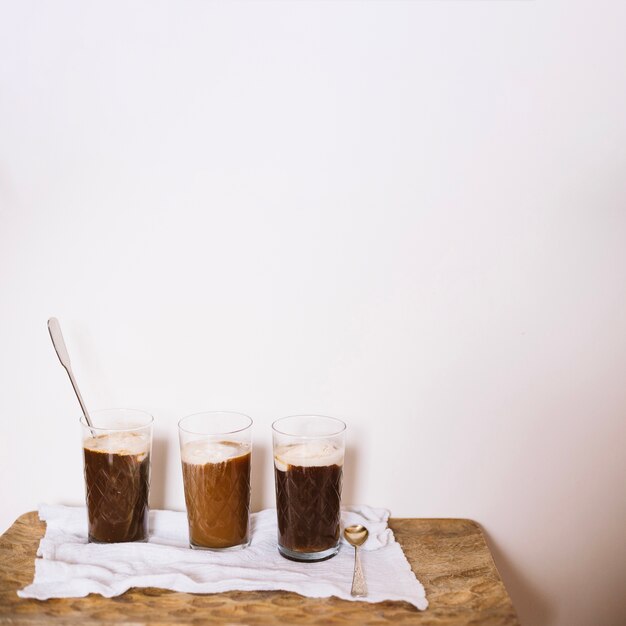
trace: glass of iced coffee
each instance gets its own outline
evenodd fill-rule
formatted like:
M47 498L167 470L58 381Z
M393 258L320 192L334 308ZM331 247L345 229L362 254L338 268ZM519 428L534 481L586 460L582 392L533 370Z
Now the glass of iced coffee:
M206 412L187 416L179 421L179 433L184 489L188 520L190 547L195 549L218 550L245 548L249 542L251 439L252 420L246 415L230 412Z
M80 421L82 431L88 522L88 542L107 543L146 541L148 537L148 503L150 479L150 463L153 417L145 412L127 409L111 409L93 412L91 416L96 427L89 427L83 416Z
M325 560L338 553L340 538L340 511L346 425L338 419L314 415L284 417L273 423L273 446L278 526L278 548L281 555L292 560L311 562Z

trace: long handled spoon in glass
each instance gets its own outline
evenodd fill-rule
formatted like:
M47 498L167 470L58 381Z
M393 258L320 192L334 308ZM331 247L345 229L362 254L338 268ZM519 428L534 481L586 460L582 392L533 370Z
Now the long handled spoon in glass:
M47 323L50 336L58 357L62 365L65 369L68 375L80 405L87 424L90 428L94 427L72 371L69 354L66 348L59 322L55 317L49 319Z

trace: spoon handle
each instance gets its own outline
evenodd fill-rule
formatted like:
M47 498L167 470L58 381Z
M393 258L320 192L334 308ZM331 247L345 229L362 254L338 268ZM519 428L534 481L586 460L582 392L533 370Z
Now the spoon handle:
M71 366L69 354L67 350L59 323L55 317L48 320L48 328L51 339L59 360L69 376L72 386L88 426L93 429L93 424L73 374Z
M364 575L362 570L358 547L355 546L355 562L353 580L352 584L351 595L355 597L362 597L367 596L367 588Z

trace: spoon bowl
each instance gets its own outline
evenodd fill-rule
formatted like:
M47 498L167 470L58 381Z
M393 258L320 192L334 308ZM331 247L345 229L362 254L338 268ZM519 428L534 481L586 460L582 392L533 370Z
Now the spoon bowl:
M364 544L368 537L369 531L364 526L360 525L352 525L344 528L344 536L350 545L355 547L359 547Z

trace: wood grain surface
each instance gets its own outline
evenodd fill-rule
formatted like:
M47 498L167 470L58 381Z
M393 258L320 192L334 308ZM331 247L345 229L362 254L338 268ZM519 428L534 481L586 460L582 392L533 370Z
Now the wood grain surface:
M392 624L399 626L414 624L424 626L513 626L519 624L513 606L500 578L479 526L474 521L458 519L392 519L390 524L414 571L425 587L430 606L424 613L404 602L385 602L374 604L344 601L336 598L313 599L286 592L233 592L205 595L188 594L149 588L131 590L119 597L108 599L95 595L84 598L41 601L17 598L16 591L33 581L35 551L46 527L34 512L23 514L0 539L0 624L40 625L45 624L59 625L146 624L206 624L266 626L275 625L361 625L382 626Z

